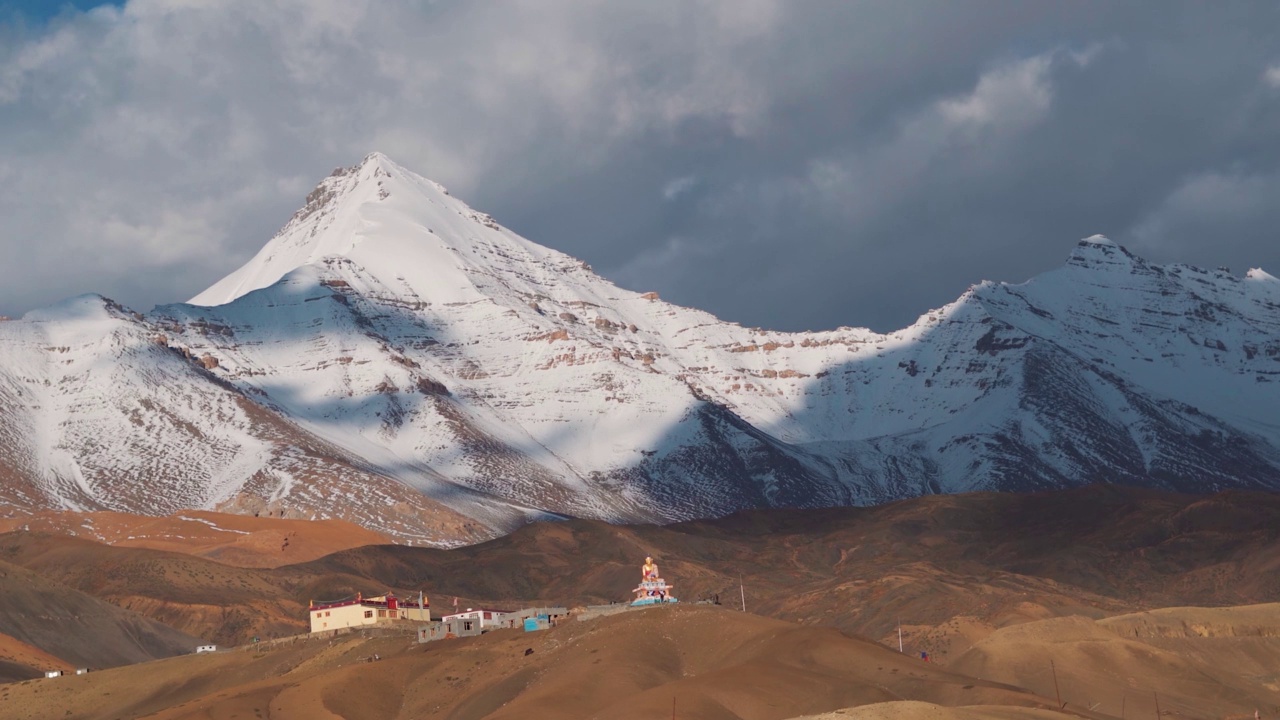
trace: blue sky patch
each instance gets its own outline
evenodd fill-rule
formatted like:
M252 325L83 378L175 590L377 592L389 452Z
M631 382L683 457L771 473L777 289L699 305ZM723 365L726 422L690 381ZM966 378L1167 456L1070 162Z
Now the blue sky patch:
M42 24L66 12L84 11L103 5L123 6L125 0L0 0L0 24L7 23L17 19L29 24Z

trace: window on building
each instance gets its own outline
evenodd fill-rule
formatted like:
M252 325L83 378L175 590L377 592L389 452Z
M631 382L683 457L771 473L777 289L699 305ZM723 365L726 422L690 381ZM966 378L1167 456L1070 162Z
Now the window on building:
M329 612L331 611L327 611L324 613L325 617L329 617L331 613Z
M373 611L371 610L367 610L365 611L364 612L364 618L368 619L373 617Z

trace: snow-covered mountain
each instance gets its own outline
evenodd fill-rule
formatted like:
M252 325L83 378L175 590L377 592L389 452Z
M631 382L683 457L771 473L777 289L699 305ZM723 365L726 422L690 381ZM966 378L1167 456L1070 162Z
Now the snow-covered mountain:
M1280 488L1280 281L1257 269L1241 279L1223 271L1150 264L1100 236L1082 240L1063 267L1022 284L983 283L903 330L885 335L858 328L791 334L747 328L612 285L576 259L527 241L378 153L324 180L288 224L246 265L186 303L137 313L99 296L83 296L0 325L0 501L9 514L51 507L166 513L188 507L346 519L419 543L448 545L492 536L546 513L632 521L671 521L755 507L866 504L925 493L1049 488L1103 481L1205 491L1231 487Z

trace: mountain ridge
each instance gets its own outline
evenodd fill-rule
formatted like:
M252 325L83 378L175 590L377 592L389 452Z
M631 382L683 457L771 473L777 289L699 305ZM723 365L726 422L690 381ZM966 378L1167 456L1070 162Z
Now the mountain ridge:
M526 240L376 152L323 180L284 228L249 262L186 303L137 313L99 296L84 296L0 325L0 401L0 443L11 459L0 467L0 493L13 514L51 507L164 514L188 508L342 518L412 543L447 545L477 541L541 517L572 516L631 522L663 522L721 515L752 507L867 504L927 493L1065 487L1098 480L1190 491L1280 487L1280 283L1260 269L1246 275L1148 263L1101 235L1081 240L1063 266L1019 284L983 282L903 330L882 334L858 327L796 334L748 328L613 285L574 258ZM159 478L163 498L145 490Z

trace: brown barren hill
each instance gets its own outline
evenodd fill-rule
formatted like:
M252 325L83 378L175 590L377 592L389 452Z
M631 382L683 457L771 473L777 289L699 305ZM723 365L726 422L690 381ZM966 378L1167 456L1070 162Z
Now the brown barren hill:
M311 560L342 550L361 546L393 543L388 536L342 520L330 519L312 521L192 510L161 517L144 516L105 511L91 512L47 511L24 517L0 519L0 533L22 530L61 534L93 540L115 546L154 549L195 555L242 567L274 567Z
M41 677L45 671L53 670L74 671L73 665L42 650L5 634L0 634L0 683L4 683Z
M1234 492L1207 497L1097 485L1075 490L1026 495L991 494L925 497L878 507L748 512L722 519L661 526L616 526L585 520L532 524L497 540L447 551L398 545L362 546L269 571L232 567L206 558L125 547L106 548L80 539L18 532L0 536L0 556L93 595L222 644L304 631L307 601L383 592L425 593L440 610L457 595L465 605L584 604L626 600L645 555L654 555L682 601L719 598L723 604L739 604L744 593L749 611L805 624L834 626L896 647L900 623L905 649L946 662L1001 627L1067 615L1101 618L1156 606L1240 605L1280 598L1280 499L1275 494Z
M78 667L110 667L192 652L202 640L125 609L52 581L24 568L0 561L0 633Z
M908 650L928 652L941 661L957 655L998 627L1065 615L1099 618L1153 606L1248 604L1280 596L1280 495L1236 492L1206 497L1109 486L1092 486L1073 490L1025 495L985 493L955 496L930 496L869 508L751 511L722 519L661 526L613 526L591 520L533 524L491 542L445 551L397 546L360 547L287 569L317 577L345 578L351 587L362 578L371 586L434 590L437 595L496 601L518 599L565 603L597 603L625 599L644 556L654 555L682 600L713 599L739 605L743 593L750 611L808 624L829 625L895 645L900 622Z
M13 687L1 704L13 719L143 717L159 720L269 717L274 720L339 718L353 720L531 718L634 720L671 716L673 700L682 720L779 720L856 705L908 699L943 705L976 704L1029 709L1049 707L1052 701L999 683L969 678L828 629L807 628L714 607L657 608L584 622L568 622L545 632L498 631L479 637L417 645L406 637L362 638L357 635L284 642L265 647L178 659L47 683L39 681Z
M293 578L274 570L234 567L196 556L147 549L115 547L83 539L61 535L22 531L0 535L0 559L18 564L46 578L177 629L221 645L246 643L254 636L269 637L305 631L307 619L306 603L288 590Z
M990 706L971 706L959 708L950 708L920 701L896 701L843 709L830 713L807 716L793 720L1064 720L1071 717L1079 717L1072 713L1044 710Z
M1152 716L1158 702L1161 710L1182 717L1251 717L1255 708L1280 708L1280 603L1242 607L1212 608L1170 608L1114 617L1097 621L1081 617L1057 618L998 629L949 665L958 671L1019 685L1041 693L1058 692L1071 707L1092 707L1111 715Z
M138 674L113 669L110 689L93 676L38 686L41 699L62 698L73 713L102 709L103 717L440 717L665 717L673 699L686 718L785 718L845 711L918 714L938 705L940 717L1004 717L1009 708L1053 709L1060 692L1068 715L1109 718L1162 708L1187 717L1229 717L1280 704L1279 662L1271 606L1144 610L1157 605L1244 605L1280 598L1280 500L1267 493L1229 493L1206 497L1106 487L1043 494L930 497L873 508L752 512L717 520L658 526L617 526L579 520L531 525L488 543L446 551L395 545L363 546L275 569L236 567L189 554L107 545L64 535L19 531L0 536L0 558L89 595L227 645L305 630L307 601L394 590L407 595L423 590L440 610L456 595L464 606L574 605L626 600L646 554L655 557L683 603L719 597L722 606L665 608L564 625L542 634L502 633L420 646L403 637L312 636L205 657L150 663ZM18 686L4 688L35 718L44 710ZM896 653L899 620L905 653ZM743 595L752 614L739 613Z

